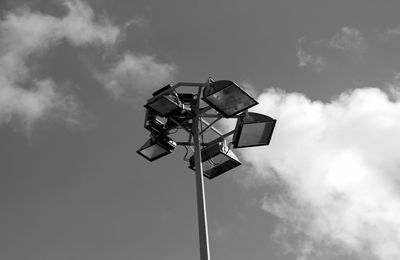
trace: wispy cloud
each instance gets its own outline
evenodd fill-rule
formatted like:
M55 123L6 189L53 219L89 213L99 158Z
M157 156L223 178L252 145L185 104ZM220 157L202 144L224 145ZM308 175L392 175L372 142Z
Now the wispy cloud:
M328 47L338 50L342 52L349 52L361 54L365 49L365 43L364 38L361 32L358 30L354 28L346 27L342 27L339 32L335 35L333 37L328 43Z
M140 28L144 28L148 27L150 22L146 19L142 17L137 17L135 18L130 20L124 24L124 28L133 27Z
M259 104L255 110L278 119L270 147L252 148L240 153L242 157L252 168L251 174L258 183L263 182L273 188L274 192L268 191L263 201L263 208L281 219L284 226L289 227L279 233L299 237L301 242L298 254L304 259L311 259L323 255L324 251L334 248L357 256L361 259L395 260L400 258L400 198L398 170L400 166L400 140L397 136L400 132L400 93L398 88L392 89L393 95L376 88L361 88L345 92L328 103L311 100L299 93L288 93L275 89L268 89L258 97Z
M298 40L297 48L297 52L298 64L299 67L309 67L318 71L322 70L323 67L325 63L323 57L321 56L315 56L305 51L302 46L302 42L304 41L304 37Z
M396 27L387 29L387 34L388 38L390 36L396 36L400 35L400 26L398 26Z
M54 80L49 77L45 78L39 78L33 73L28 61L44 54L47 49L56 45L65 40L73 46L104 45L112 45L118 39L119 29L111 24L106 18L95 20L93 11L85 2L77 0L64 1L64 5L68 12L65 17L56 17L38 12L34 12L27 8L21 8L6 14L0 22L0 124L16 120L28 127L38 120L49 116L56 115L63 111L63 115L70 115L73 109L77 107L73 98L65 93Z
M111 93L116 98L139 96L141 97L149 94L156 89L170 82L176 69L176 66L172 64L163 63L156 61L154 57L149 55L138 55L128 52L126 52L121 59L116 62L107 72L102 73L96 72L95 75L96 79L103 84L105 89Z
M348 53L360 55L363 54L366 48L366 44L363 36L361 32L354 28L346 27L342 27L330 40L324 39L313 41L309 44L311 51L306 51L303 46L305 41L304 37L298 39L297 44L297 51L296 55L298 59L298 66L311 68L317 71L321 71L325 66L327 62L327 50L332 49L344 53ZM317 48L323 55L314 55Z

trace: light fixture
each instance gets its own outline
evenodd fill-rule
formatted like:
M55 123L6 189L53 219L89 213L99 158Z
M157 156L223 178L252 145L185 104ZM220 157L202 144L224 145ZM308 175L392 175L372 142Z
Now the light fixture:
M152 133L155 134L166 134L168 130L167 126L160 120L157 117L157 113L151 110L146 110L146 113L144 127Z
M169 154L178 145L183 146L187 149L183 160L189 161L189 168L195 172L197 204L200 260L210 260L207 220L204 192L204 178L212 179L242 164L230 148L238 148L265 145L269 144L275 126L276 120L261 114L247 112L248 109L258 104L256 100L232 81L227 80L213 81L210 77L205 83L187 82L179 82L173 85L168 85L154 92L152 97L147 101L146 110L145 128L151 132L151 138L136 152L151 162ZM223 118L238 118L235 129L226 133L221 133L213 125ZM220 137L212 142L204 142L205 137L211 136L210 130ZM174 142L169 135L175 139L187 136L187 141ZM188 147L192 147L193 155L187 160ZM225 139L233 135L232 143L227 146ZM215 118L213 122L209 123L203 118ZM208 103L205 107L203 102ZM206 127L202 128L204 123Z
M188 93L178 93L178 97L181 102L187 104L189 104L193 103L194 99L194 94Z
M181 111L184 107L182 103L180 102L178 97L176 93L170 93L157 98L153 98L149 100L145 107L150 110L154 111L161 116L165 117L178 111Z
M180 100L178 94L173 89L172 85L170 84L152 93L153 97L149 99L147 103L144 107L155 112L160 116L165 117L170 115L185 108L184 104Z
M223 140L220 140L213 142L205 148L201 150L202 163L203 169L203 175L208 178L212 179L227 171L231 170L231 169L241 165L240 161L238 159L235 155L229 148ZM189 166L192 170L196 170L195 167L195 161L193 155L189 160Z
M276 120L268 116L261 114L249 112L244 112L246 113L241 114L237 121L233 138L233 148L240 148L256 146L269 145L276 122Z
M162 135L152 135L150 139L136 152L141 155L145 158L150 161L153 161L158 159L171 153L174 148L176 147L176 143L173 140L166 136Z
M243 111L249 108L258 104L258 102L242 89L235 83L231 81L227 80L222 80L218 81L212 82L204 89L202 99L213 108L224 116L228 118L238 114Z

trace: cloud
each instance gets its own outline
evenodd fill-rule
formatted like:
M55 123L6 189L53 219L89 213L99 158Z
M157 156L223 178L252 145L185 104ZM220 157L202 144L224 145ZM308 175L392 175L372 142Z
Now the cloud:
M146 19L142 17L137 17L135 18L130 20L124 24L124 28L134 27L137 28L144 28L148 27L150 22Z
M73 46L104 45L111 45L115 43L118 37L119 29L113 25L105 18L95 21L94 12L84 1L72 0L63 2L68 13L63 17L56 17L38 12L34 12L27 8L21 8L8 13L0 21L0 124L7 123L12 120L16 120L27 126L31 125L39 119L52 115L57 115L61 111L65 111L64 115L71 115L71 109L76 109L77 105L73 98L65 93L54 80L50 78L38 79L32 71L32 60L45 53L50 47L57 46L63 39Z
M32 86L35 86L29 90L4 85L0 89L0 123L8 123L16 118L22 122L25 127L29 128L38 120L51 116L55 117L62 116L69 123L76 123L75 117L78 109L78 105L73 97L57 89L57 86L53 80L47 78L39 81L32 82ZM49 111L53 111L50 115Z
M313 52L317 48L325 52L329 49L333 49L339 51L343 53L350 53L360 55L365 51L366 47L365 41L363 37L361 32L354 28L346 27L342 27L338 33L336 34L329 40L324 39L311 42L311 46L313 47ZM317 71L321 71L325 67L326 63L325 53L323 56L319 55L315 55L307 51L303 47L304 37L297 40L297 51L296 55L298 59L298 66L311 68Z
M254 111L264 113L278 120L270 146L240 150L241 157L252 169L249 173L257 183L264 182L267 188L262 206L264 210L280 218L285 229L279 233L292 237L297 237L299 242L298 252L300 259L320 259L323 252L330 250L356 256L360 259L370 259L391 260L400 259L400 155L399 151L400 143L400 91L396 87L389 94L377 88L358 88L344 93L327 103L311 100L299 93L288 93L275 89L268 89L258 97L259 104Z
M400 35L400 26L398 26L394 28L389 28L387 31L387 36L395 36Z
M316 56L312 55L304 50L302 46L302 41L303 43L304 38L300 38L298 41L297 48L297 57L299 62L298 66L301 67L309 67L318 71L322 70L322 69L325 63L324 60L325 59L321 56Z
M361 54L365 49L365 42L361 32L354 28L344 27L342 27L339 32L335 35L333 37L328 43L327 46L334 49L338 50L342 52L349 52Z
M175 65L157 62L153 56L147 55L138 55L128 52L123 55L123 57L113 65L107 72L103 73L96 72L95 75L96 79L103 84L105 89L111 93L116 98L131 96L133 95L138 96L146 96L153 91L169 83L172 79L176 69Z

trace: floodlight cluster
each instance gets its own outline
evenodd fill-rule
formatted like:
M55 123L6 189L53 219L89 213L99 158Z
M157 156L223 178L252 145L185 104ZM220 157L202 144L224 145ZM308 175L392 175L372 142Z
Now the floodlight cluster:
M239 148L266 145L270 143L276 120L261 114L248 112L248 109L259 103L234 82L227 80L214 81L210 80L206 83L179 83L175 85L168 85L155 92L145 105L146 113L144 126L150 133L150 138L137 152L148 160L153 161L171 153L177 145L193 146L192 139L196 138L193 133L193 120L200 120L202 125L202 117L206 111L212 109L217 113L208 115L214 116L216 120L207 127L213 129L212 125L222 118L237 118L235 130L208 143L202 143L201 158L204 176L211 179L242 164L227 144L225 137L233 134L232 144L234 148ZM182 129L189 133L189 142L176 142L168 136ZM177 88L184 86L199 87L198 94L186 93L178 93ZM189 160L189 168L195 171L194 154ZM200 108L199 98L208 106ZM205 133L201 132L201 136Z

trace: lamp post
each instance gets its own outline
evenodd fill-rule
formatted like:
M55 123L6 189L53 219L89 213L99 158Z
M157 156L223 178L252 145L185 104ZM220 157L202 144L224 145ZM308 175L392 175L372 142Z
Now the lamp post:
M194 146L194 157L196 173L196 186L197 202L198 222L199 236L200 258L202 260L209 260L210 258L209 246L208 231L206 212L206 207L204 191L204 181L202 161L200 141L199 122L200 124L200 101L199 96L201 93L201 88L199 88L197 99L195 100L193 108L194 115L192 123L192 131Z
M204 186L204 176L212 179L241 164L230 148L226 143L228 137L233 135L232 146L236 148L265 145L269 144L276 121L270 117L260 114L248 112L247 109L258 104L249 94L232 81L226 80L215 81L208 79L206 83L195 83L181 82L174 85L168 85L153 93L153 97L148 100L145 106L147 110L144 125L146 129L150 131L150 139L136 152L149 161L153 161L170 154L176 145L189 147L194 151L189 160L189 168L195 171L199 238L200 254L200 260L210 260L207 220ZM222 118L238 118L235 129L227 133L222 133L212 126ZM183 130L188 136L188 140L176 142L168 137L179 130ZM208 142L204 141L206 133L211 131L219 137ZM181 92L181 88L191 88L191 91ZM206 118L215 120L211 123L207 122Z

